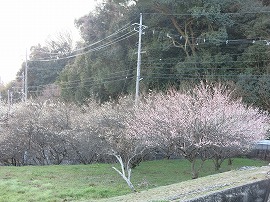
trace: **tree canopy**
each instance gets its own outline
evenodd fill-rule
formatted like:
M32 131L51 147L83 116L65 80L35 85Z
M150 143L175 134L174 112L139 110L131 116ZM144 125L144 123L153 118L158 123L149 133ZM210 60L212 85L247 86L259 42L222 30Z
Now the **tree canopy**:
M125 0L104 0L95 10L84 16L75 20L75 26L80 32L83 41L79 43L73 49L69 36L64 34L54 40L48 41L44 46L36 45L31 48L28 79L29 90L33 91L32 95L37 92L41 92L48 84L56 83L61 90L61 97L68 101L73 101L81 104L92 98L101 103L112 99L117 100L120 95L134 93L135 85L138 44L138 31L139 13L143 13L143 25L148 26L143 31L142 41L141 88L142 93L151 90L165 91L170 88L189 88L202 80L219 81L237 86L239 95L248 103L254 104L264 109L270 110L265 98L269 94L262 89L267 89L269 74L270 23L269 19L270 9L268 1L256 0L239 0L235 1L229 0L222 1L214 0L195 1L155 0L144 1L140 0L135 1ZM21 85L21 74L26 64L22 64L22 68L18 74L18 85Z

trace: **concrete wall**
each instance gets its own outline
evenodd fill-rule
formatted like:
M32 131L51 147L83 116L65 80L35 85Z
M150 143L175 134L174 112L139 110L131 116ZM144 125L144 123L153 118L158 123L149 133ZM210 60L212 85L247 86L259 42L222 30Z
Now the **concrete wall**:
M270 202L270 179L265 179L267 180L263 180L256 182L252 183L229 189L203 196L193 199L187 201L192 202Z
M143 191L106 199L98 200L98 202L162 202L233 202L270 202L269 194L270 190L270 165L268 166L256 167L248 166L235 170L199 178L165 186L158 187Z

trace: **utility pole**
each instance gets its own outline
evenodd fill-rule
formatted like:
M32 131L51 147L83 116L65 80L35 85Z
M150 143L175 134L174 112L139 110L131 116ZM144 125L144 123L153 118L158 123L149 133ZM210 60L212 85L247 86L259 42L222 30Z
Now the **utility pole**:
M27 73L28 69L27 58L27 49L26 51L26 56L25 67L24 82L24 101L27 102L28 91L27 80Z
M22 80L22 84L21 93L21 101L24 102L25 100L24 87L25 89L25 81L24 72L22 72L22 77L21 75Z
M8 107L7 118L9 118L11 107L10 94L10 90L7 91L8 101Z
M140 17L139 32L138 50L137 67L136 85L136 87L135 102L135 106L138 106L139 98L139 90L140 74L141 58L141 47L142 31L143 27L142 22L142 13L140 13Z

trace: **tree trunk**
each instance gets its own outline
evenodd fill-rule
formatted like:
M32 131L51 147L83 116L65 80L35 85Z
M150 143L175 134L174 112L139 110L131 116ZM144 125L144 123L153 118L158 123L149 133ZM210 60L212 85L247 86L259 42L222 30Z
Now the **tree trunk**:
M215 171L216 171L220 170L222 162L223 162L222 159L218 158L220 157L216 157L213 159L215 167Z
M191 163L192 177L192 179L197 179L198 177L198 171L196 169L196 164L195 166L196 160L197 159L193 159Z
M131 190L134 192L136 192L136 190L131 181L131 172L132 170L128 164L126 167L125 169L125 167L122 159L120 155L113 154L116 158L120 164L121 166L121 171L114 167L112 167L126 182ZM128 162L130 162L129 160Z
M228 165L231 166L233 161L230 157L228 160Z

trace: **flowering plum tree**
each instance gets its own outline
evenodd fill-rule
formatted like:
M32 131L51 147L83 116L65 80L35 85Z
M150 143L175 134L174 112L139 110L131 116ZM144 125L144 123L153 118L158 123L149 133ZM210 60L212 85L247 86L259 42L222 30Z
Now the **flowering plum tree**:
M7 123L6 128L7 133L1 142L6 150L10 152L5 155L11 157L16 156L17 164L26 164L33 163L42 165L47 164L59 164L64 160L67 155L67 145L65 137L63 135L62 131L69 130L71 126L71 109L75 108L64 104L66 103L45 101L46 102L30 102L17 104L13 106L13 110ZM14 153L15 151L16 155L11 153Z
M90 102L85 106L80 107L56 101L50 101L22 103L13 106L8 119L0 128L4 128L6 134L0 140L1 162L11 158L11 164L16 165L27 164L33 161L37 164L61 164L65 159L83 163L90 163L104 154L108 154L120 163L120 168L113 167L116 172L121 175L131 189L136 191L131 181L131 172L133 166L141 156L147 154L151 148L157 148L168 158L174 153L183 156L191 162L191 168L192 178L196 178L202 165L196 167L199 158L202 163L207 159L214 159L217 170L223 160L236 152L245 152L256 141L264 138L269 128L269 119L268 114L256 108L244 105L240 99L234 99L231 92L226 90L226 86L201 83L192 90L185 92L170 90L166 94L160 93L149 95L143 99L139 105L135 107L133 101L130 97L121 98L118 103L105 103L100 106L94 102ZM6 107L2 114L6 114Z
M243 150L247 150L252 144L259 140L264 138L269 127L269 118L267 114L255 108L244 105L240 99L233 99L231 92L227 91L225 86L220 84L214 85L202 83L190 91L184 93L171 91L166 94L158 94L147 98L145 103L140 112L136 115L140 121L137 125L141 128L142 133L155 135L159 145L166 143L174 144L176 150L192 163L192 178L197 178L199 170L195 168L195 162L199 157L203 160L213 157L218 152L217 148L222 150L236 148Z
M0 101L0 142L3 141L4 137L5 137L6 129L6 124L7 124L10 111L8 104L4 103L5 102ZM3 154L2 155L3 157Z
M30 106L28 109L24 103L19 104L12 105L12 112L9 117L5 125L5 132L4 136L1 140L1 161L7 164L11 163L13 165L24 165L24 154L27 149L31 143L30 139L31 139L33 128L34 128L32 124L35 118L34 113L30 113L31 111Z
M10 105L7 104L1 101L0 102L0 124L2 125L6 123L11 109L10 110Z
M89 101L86 105L81 107L80 110L76 110L72 117L71 123L72 125L72 130L65 131L67 140L70 147L71 152L70 158L79 163L87 164L99 161L106 159L106 154L104 154L104 150L108 147L107 143L100 137L97 120L101 115L100 107L97 103L93 101Z
M113 168L117 173L121 175L128 185L132 191L136 191L131 181L132 165L136 159L145 153L149 149L153 146L152 141L150 141L149 134L140 133L140 129L137 125L137 120L136 120L134 104L132 100L128 97L119 100L119 104L112 104L108 103L103 105L100 109L100 115L97 121L97 129L101 137L107 142L109 146L106 150L107 153L114 156L120 164L121 169L114 167Z

